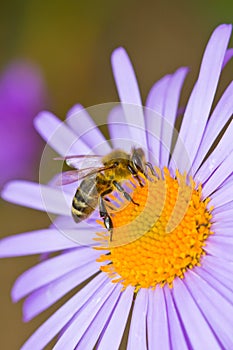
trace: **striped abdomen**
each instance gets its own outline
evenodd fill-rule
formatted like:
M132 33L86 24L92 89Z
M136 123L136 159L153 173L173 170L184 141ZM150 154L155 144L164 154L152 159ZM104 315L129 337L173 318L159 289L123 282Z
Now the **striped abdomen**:
M96 175L93 175L88 177L82 181L74 196L72 204L72 215L74 219L77 223L85 219L90 216L93 211L94 211L98 204L98 197L99 197L96 186Z

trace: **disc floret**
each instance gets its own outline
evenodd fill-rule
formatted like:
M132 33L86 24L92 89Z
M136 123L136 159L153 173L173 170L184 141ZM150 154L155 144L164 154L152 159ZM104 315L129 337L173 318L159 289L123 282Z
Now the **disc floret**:
M158 285L163 286L167 283L171 288L175 277L184 278L185 271L201 264L201 259L205 254L205 242L209 235L213 233L211 229L212 208L208 205L210 198L202 199L202 185L197 186L191 177L187 178L186 174L182 175L177 171L176 176L172 177L168 169L164 167L163 172L156 168L158 176L154 177L153 181L145 180L145 187L135 186L132 195L134 201L141 205L137 206L132 203L125 203L119 208L111 213L114 228L113 233L113 242L111 242L103 235L98 238L104 244L97 249L108 249L109 255L100 255L99 262L109 262L109 264L101 266L101 270L107 273L112 279L113 283L121 282L124 288L130 285L135 287L135 291L141 288L154 288Z

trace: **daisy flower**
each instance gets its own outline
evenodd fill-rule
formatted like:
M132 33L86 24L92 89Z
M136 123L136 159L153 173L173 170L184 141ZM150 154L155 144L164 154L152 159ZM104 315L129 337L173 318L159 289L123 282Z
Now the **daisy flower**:
M38 135L33 128L33 119L36 113L45 107L45 85L41 74L37 67L24 61L16 61L5 68L1 75L0 82L0 118L1 122L0 135L0 157L1 169L0 186L14 178L25 178L34 171L32 164L35 164L35 159L39 160L42 143Z
M43 349L53 338L58 337L54 349L121 349L123 335L127 337L127 349L147 349L180 350L187 349L206 350L233 349L232 327L233 321L233 252L232 221L233 195L231 189L233 183L232 140L233 126L231 119L233 107L233 81L227 87L214 107L213 102L221 72L233 54L232 50L227 48L231 33L231 25L220 25L213 32L204 53L198 78L188 99L179 133L174 132L182 86L188 70L183 67L159 80L151 89L143 107L136 78L129 58L123 48L116 49L112 56L113 72L121 103L113 107L109 114L108 127L111 142L106 140L85 109L78 105L69 112L65 124L48 112L42 112L35 119L35 127L48 144L61 156L84 154L107 155L114 149L122 149L129 153L133 147L141 147L153 168L148 164L148 178L141 173L142 187L136 177L125 183L134 202L124 200L117 192L110 196L109 213L113 223L113 242L109 241L108 231L94 220L100 216L95 212L88 220L75 224L70 213L74 191L74 184L58 187L55 178L47 184L39 184L22 181L11 181L3 190L2 197L8 201L58 215L49 228L5 238L0 242L0 256L5 257L35 254L43 254L43 260L20 276L15 282L12 292L13 302L25 297L23 308L24 321L28 321L49 307L70 291L88 279L89 281L41 325L24 344L21 349ZM47 162L42 160L42 172ZM117 240L123 244L112 244ZM129 331L125 328L128 321Z

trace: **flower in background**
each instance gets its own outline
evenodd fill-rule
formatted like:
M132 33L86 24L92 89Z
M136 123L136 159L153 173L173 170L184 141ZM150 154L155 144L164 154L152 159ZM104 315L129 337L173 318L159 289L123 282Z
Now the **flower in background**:
M126 113L121 114L117 109L110 112L108 125L113 147L107 142L85 110L77 104L69 115L65 124L48 112L42 112L35 120L36 127L47 143L62 156L69 154L86 154L95 150L96 145L102 145L95 151L105 154L118 147L123 147L128 151L131 147L141 145L146 153L152 154L156 162L156 181L147 180L149 209L140 215L145 231L143 236L134 241L118 247L112 247L110 243L106 252L88 246L80 245L65 237L61 232L71 237L74 233L81 239L101 231L98 224L89 225L85 222L75 224L69 214L73 193L66 185L62 190L51 183L47 185L18 181L10 182L2 193L3 198L12 202L57 214L57 218L50 228L5 238L0 243L0 255L4 257L57 252L56 256L50 257L22 274L17 280L12 291L13 301L26 297L23 308L24 321L28 321L46 309L74 288L92 276L93 278L41 325L22 347L22 349L43 349L54 337L59 336L54 349L110 349L119 349L127 321L130 325L127 349L217 349L233 349L232 329L233 317L233 245L232 226L233 180L232 143L233 121L229 122L233 108L233 82L230 83L213 109L212 105L222 69L233 54L227 47L231 33L231 25L220 25L213 33L208 43L202 61L199 75L188 101L176 145L172 145L173 134L168 126L174 127L182 85L187 72L187 68L180 68L173 74L165 76L152 87L145 104L147 108L144 113L137 83L131 63L124 49L120 48L114 51L112 58L113 71L123 110L126 105L137 105L136 114ZM127 235L138 229L136 221L129 222L128 206L132 215L138 206L131 203L120 213L116 212L112 219L119 222L127 221ZM187 205L180 221L167 232L166 227L175 210L179 193L183 194ZM132 196L144 205L146 185L132 187ZM163 184L167 190L161 213L157 216L156 207ZM161 118L151 118L147 111L162 114ZM215 148L210 148L218 136L220 140ZM147 219L155 221L147 228ZM46 209L44 202L46 196Z
M45 85L40 71L34 65L21 61L17 61L7 67L2 74L0 78L0 120L1 124L0 133L0 161L1 165L0 188L7 181L16 177L32 179L35 172L36 160L38 163L41 151L42 143L33 127L33 119L40 110L45 107Z

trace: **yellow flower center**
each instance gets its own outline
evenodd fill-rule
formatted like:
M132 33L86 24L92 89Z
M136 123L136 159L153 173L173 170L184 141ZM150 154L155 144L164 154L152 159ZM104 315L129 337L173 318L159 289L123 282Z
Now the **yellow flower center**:
M141 188L135 180L131 189L133 201L139 204L124 201L118 209L109 211L114 227L111 242L109 236L103 233L98 233L96 240L101 241L102 245L95 249L108 250L108 254L103 254L99 257L98 262L105 262L105 265L101 266L101 270L107 273L114 283L120 282L124 288L130 285L135 287L136 291L141 288L154 288L158 285L163 286L167 283L171 288L173 281L176 277L183 278L186 271L200 264L201 257L205 254L204 248L207 237L211 234L211 212L213 208L207 208L210 198L203 200L201 185L197 188L192 178L187 179L186 175L181 175L177 170L175 178L170 175L169 171L166 167L162 172L155 167L158 177L152 176L152 181L144 179L145 185Z

